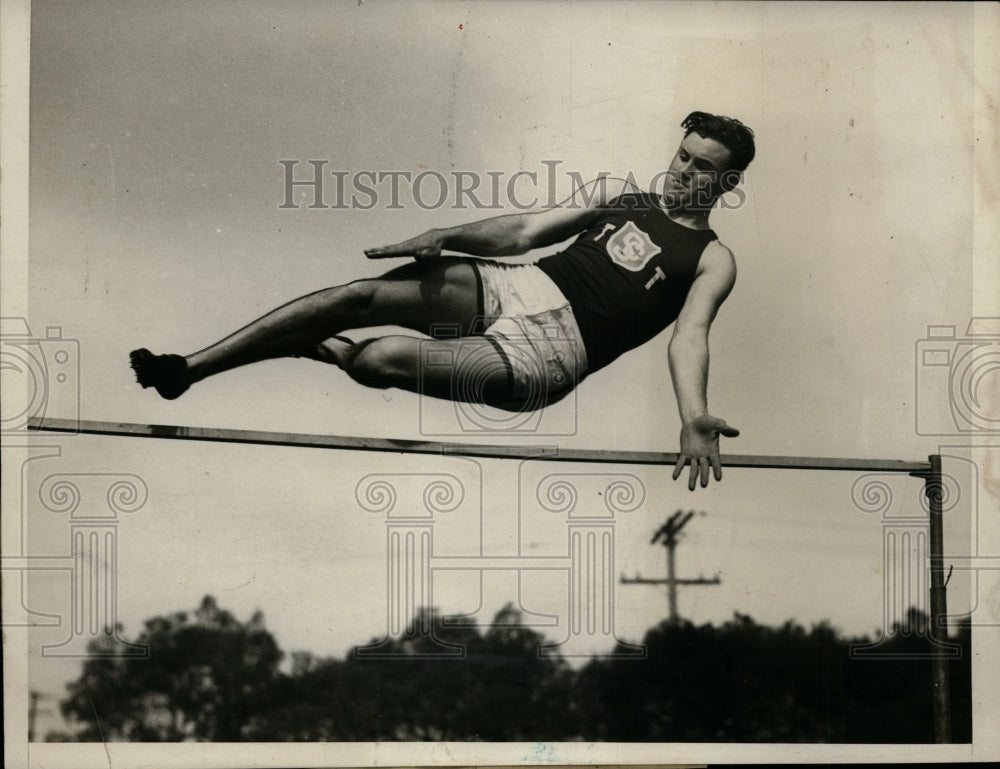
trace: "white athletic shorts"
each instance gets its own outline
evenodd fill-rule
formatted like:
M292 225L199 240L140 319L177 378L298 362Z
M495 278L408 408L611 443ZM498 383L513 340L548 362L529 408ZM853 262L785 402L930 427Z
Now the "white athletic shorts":
M506 362L511 378L511 399L530 408L537 408L569 391L580 381L587 369L588 363L582 336L569 302L552 280L534 264L507 265L488 260L474 260L483 287L483 308L487 327L483 335L492 341Z

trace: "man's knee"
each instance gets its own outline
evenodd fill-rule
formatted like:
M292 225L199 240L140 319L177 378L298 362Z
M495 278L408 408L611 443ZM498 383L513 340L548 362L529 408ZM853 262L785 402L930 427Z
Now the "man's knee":
M362 320L370 313L375 300L377 289L377 281L371 280L358 280L330 290L336 292L336 298L342 309L358 320Z
M365 386L381 388L407 385L416 378L416 357L414 351L414 340L403 337L382 337L360 344L347 369L351 377Z

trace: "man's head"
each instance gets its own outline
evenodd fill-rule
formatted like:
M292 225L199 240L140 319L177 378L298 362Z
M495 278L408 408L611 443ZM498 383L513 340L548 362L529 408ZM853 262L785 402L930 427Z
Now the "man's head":
M691 112L680 125L686 132L669 169L664 195L668 207L702 210L711 208L722 194L734 188L742 178L742 173L755 157L754 132L736 119L703 112Z

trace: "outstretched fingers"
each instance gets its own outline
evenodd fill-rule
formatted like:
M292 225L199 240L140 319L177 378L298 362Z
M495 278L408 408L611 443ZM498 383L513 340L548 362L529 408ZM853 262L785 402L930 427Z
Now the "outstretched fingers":
M710 464L708 457L701 457L699 460L700 484L702 488L707 488L709 481ZM693 490L694 486L690 486L691 490Z
M680 454L672 475L672 479L676 481L682 474L686 466L690 465L688 481L688 486L689 490L694 491L700 480L700 484L703 488L708 486L709 478L709 470L710 466L708 458L702 457L697 457ZM720 477L717 470L716 479Z
M375 259L411 256L417 260L441 256L443 241L439 231L432 230L397 244L367 249L364 252L368 258Z
M424 259L440 256L440 249L430 248L413 249L400 246L387 246L377 248L365 249L364 253L368 259L379 259L403 257L413 257L416 261L420 261Z
M399 246L385 246L366 249L364 251L367 258L372 259L390 258L409 255L401 252Z

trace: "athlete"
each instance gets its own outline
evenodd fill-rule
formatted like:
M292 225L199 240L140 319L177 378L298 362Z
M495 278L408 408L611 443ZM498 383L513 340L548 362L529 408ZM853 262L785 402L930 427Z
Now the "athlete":
M195 382L248 363L288 356L307 357L338 366L360 384L379 388L395 387L440 398L476 402L514 410L538 409L561 398L586 377L675 324L667 354L682 424L679 459L672 475L675 481L689 465L689 488L708 485L710 468L720 481L719 436L735 437L739 432L708 412L706 399L710 324L735 283L735 258L709 227L709 214L722 195L736 186L755 153L752 131L735 119L694 111L680 125L686 132L666 174L662 194L642 192L628 182L604 177L584 186L558 207L497 217L445 229L434 229L398 244L365 250L369 259L411 257L415 260L377 277L328 288L294 300L205 349L190 355L155 355L143 348L130 353L138 382L170 400L180 396ZM341 335L349 330L393 325L430 335L446 327L452 338L432 341L401 334L355 342ZM505 264L495 259L556 244L575 236L571 245L532 264ZM482 258L442 255L445 250Z

